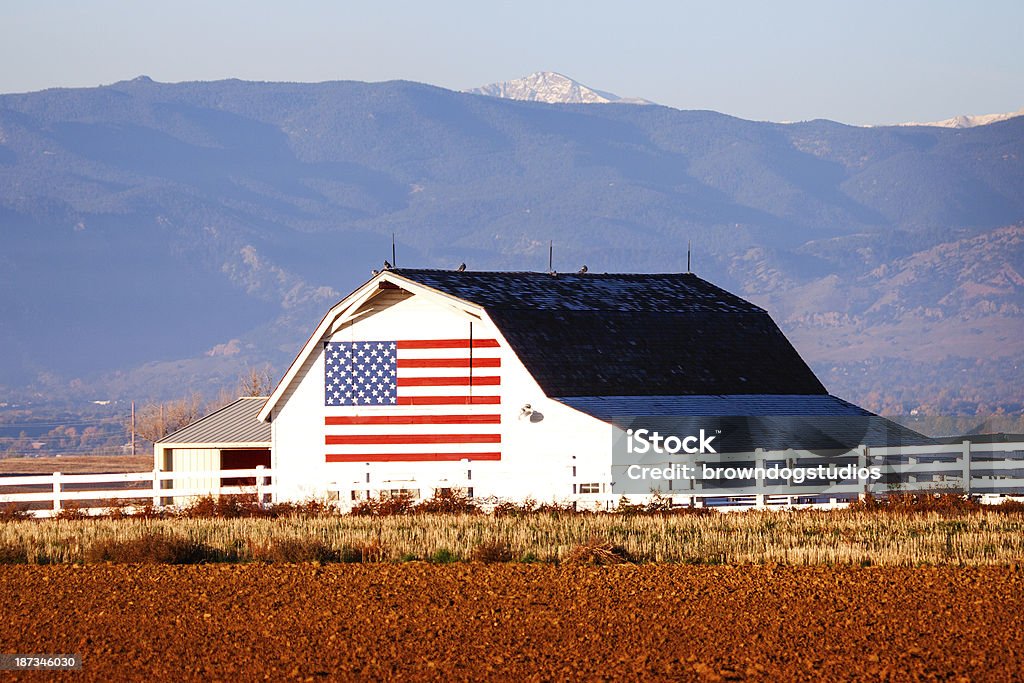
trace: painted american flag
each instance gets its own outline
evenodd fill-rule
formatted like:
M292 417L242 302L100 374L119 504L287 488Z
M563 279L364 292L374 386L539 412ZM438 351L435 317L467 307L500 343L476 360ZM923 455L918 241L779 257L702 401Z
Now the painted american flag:
M494 339L430 339L418 340L325 341L325 445L327 462L354 462L500 460L501 357L499 343Z

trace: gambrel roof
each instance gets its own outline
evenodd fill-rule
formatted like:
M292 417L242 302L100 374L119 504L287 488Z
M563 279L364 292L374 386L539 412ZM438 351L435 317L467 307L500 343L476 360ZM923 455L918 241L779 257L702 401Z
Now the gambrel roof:
M656 274L556 274L532 272L467 272L421 269L395 269L382 271L330 310L304 347L260 413L260 420L267 420L301 366L329 330L354 312L383 288L398 288L435 297L474 315L486 314L548 397L760 394L765 395L827 395L826 391L765 310L690 273Z
M404 269L391 272L483 308L548 397L581 396L752 394L824 394L828 393L765 310L692 274L556 274L528 272L468 272Z

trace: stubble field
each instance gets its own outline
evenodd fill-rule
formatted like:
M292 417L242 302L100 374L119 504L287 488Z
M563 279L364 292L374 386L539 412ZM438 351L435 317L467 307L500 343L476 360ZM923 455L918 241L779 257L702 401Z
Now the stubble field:
M78 681L141 680L354 680L564 680L1012 680L1024 667L1024 573L1008 567L831 567L647 565L589 566L463 563L440 565L412 562L400 564L281 564L0 566L0 595L4 596L0 629L0 653L81 653L84 669L55 676ZM10 680L52 680L53 672L5 674Z

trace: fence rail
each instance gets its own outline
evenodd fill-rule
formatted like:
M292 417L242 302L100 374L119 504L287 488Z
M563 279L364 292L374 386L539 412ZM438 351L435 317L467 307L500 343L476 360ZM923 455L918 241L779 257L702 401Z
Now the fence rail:
M805 504L811 506L833 507L866 494L881 495L896 492L930 492L953 491L971 495L988 503L1005 496L1024 496L1024 442L975 443L967 440L953 444L885 447L861 447L846 451L817 452L800 450L766 451L758 449L751 453L730 453L692 456L691 463L699 474L705 465L712 468L787 469L791 475L785 479L771 480L763 476L724 480L698 476L674 482L670 490L659 489L659 494L672 496L673 502L700 505L721 505L739 508ZM874 469L881 476L867 481L850 479L814 480L803 479L799 474L825 465L840 467L852 464L857 470ZM613 469L613 478L624 473Z
M134 473L98 474L65 474L58 472L48 475L10 476L0 477L0 505L28 505L37 507L28 511L40 517L56 515L71 504L77 509L94 513L114 506L135 503L160 507L204 496L239 495L254 495L257 501L266 502L275 492L272 469L260 466L252 469L167 472L158 470ZM252 484L237 484L238 479L252 479ZM45 509L38 508L40 504L46 505ZM81 503L98 503L89 506Z
M692 461L695 466L786 468L792 473L788 479L769 481L764 476L726 482L695 478L675 481L660 494L670 496L675 504L712 505L735 509L792 506L836 507L865 494L883 495L894 491L919 492L954 490L976 496L988 503L1006 496L1024 496L1024 442L980 443L965 441L960 444L894 447L862 447L849 451L826 453L795 450L695 456ZM202 496L253 495L262 503L272 501L277 493L272 469L260 466L253 469L166 472L159 471L113 474L61 474L0 477L0 505L28 505L37 516L53 516L69 506L93 512L127 504L162 506L180 504ZM798 483L793 473L825 464L877 468L882 478L869 482L839 480ZM601 493L577 493L574 479L565 483L574 493L564 498L583 507L614 507L619 498L612 481L604 482ZM335 483L328 487L342 505L387 491L385 483L353 482L350 488ZM452 486L452 483L410 482L425 495L435 488Z

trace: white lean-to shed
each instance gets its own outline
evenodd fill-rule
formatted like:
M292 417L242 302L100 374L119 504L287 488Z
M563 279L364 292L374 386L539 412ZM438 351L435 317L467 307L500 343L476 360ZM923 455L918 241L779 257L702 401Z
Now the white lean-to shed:
M213 491L221 486L247 483L224 478L219 482L207 473L226 470L248 470L260 466L269 467L271 462L271 426L256 418L266 402L267 397L242 397L187 426L154 443L154 469L165 472L198 473L194 476L177 478L173 482L176 488ZM172 488L169 480L166 487ZM179 503L188 501L175 500Z

